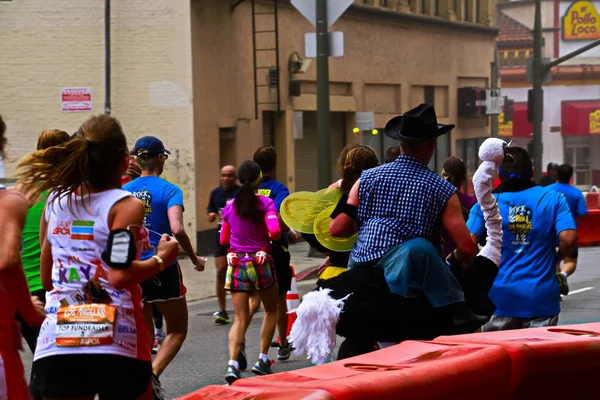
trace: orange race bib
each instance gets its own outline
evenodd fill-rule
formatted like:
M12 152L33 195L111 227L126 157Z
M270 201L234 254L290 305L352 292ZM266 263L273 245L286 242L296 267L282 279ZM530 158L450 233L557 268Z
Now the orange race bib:
M62 347L98 346L103 345L109 345L113 343L114 323L116 310L116 306L104 304L83 304L77 305L61 306L57 314L56 337L56 345Z

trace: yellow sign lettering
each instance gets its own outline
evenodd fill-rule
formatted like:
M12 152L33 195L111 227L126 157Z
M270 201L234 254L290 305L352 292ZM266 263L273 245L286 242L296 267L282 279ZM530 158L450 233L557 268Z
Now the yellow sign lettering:
M574 3L567 9L566 13L563 17L563 40L567 41L572 40L587 40L600 38L600 17L593 3L586 1L579 1Z
M600 109L599 109L591 113L590 112L589 120L590 118L589 123L590 134L600 134Z

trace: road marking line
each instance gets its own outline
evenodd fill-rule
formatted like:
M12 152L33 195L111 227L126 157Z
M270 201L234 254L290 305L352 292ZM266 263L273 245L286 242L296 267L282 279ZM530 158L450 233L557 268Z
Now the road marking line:
M569 295L580 293L594 289L594 287L585 287L587 288L583 288L575 290L569 292Z

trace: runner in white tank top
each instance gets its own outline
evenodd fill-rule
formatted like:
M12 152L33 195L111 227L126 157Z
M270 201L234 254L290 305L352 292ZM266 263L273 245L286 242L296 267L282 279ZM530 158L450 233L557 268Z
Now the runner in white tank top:
M108 283L108 266L102 261L101 254L107 242L109 232L108 215L114 204L126 197L131 196L129 192L113 189L90 195L84 207L79 196L73 194L73 214L69 209L67 197L52 200L47 204L45 218L48 223L47 240L52 247L53 266L52 271L53 290L46 295L46 308L47 316L39 335L34 361L49 356L63 354L114 354L146 361L151 359L149 343L142 308L140 285L136 285L122 290L117 290ZM95 314L90 320L101 320L114 310L114 321L105 323L75 323L65 322L57 325L57 316L61 314L67 321L71 319L61 313L61 307L70 304L90 304L89 312ZM103 304L91 304L90 294L83 288L90 282L106 291L109 296L103 299ZM82 331L91 329L99 331L94 338L89 340L90 345L86 345L84 340L80 339Z
M178 241L164 235L157 247L157 254L148 260L140 261L144 205L120 188L122 175L128 167L129 153L125 136L118 121L106 115L90 117L66 144L29 154L17 166L21 181L39 183L32 187L32 191L52 190L40 227L42 250L40 261L40 279L47 293L46 311L47 316L41 328L32 368L31 390L47 398L93 400L97 394L102 399L137 399L150 400L153 396L153 378L149 342L142 311L140 283L158 273L177 259ZM110 235L114 230L128 239L114 243L115 247L108 246ZM162 399L162 393L155 393L153 398ZM134 245L127 230L133 234ZM112 260L110 266L102 260ZM102 256L105 249L108 255Z

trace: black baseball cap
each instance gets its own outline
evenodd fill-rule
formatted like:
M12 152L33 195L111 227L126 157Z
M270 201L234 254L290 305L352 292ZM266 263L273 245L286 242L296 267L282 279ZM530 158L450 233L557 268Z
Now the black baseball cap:
M146 154L150 156L157 156L161 154L165 154L170 155L171 153L164 146L163 142L159 139L153 136L146 136L137 140L135 144L134 148L131 152L132 155L139 156L143 154Z

